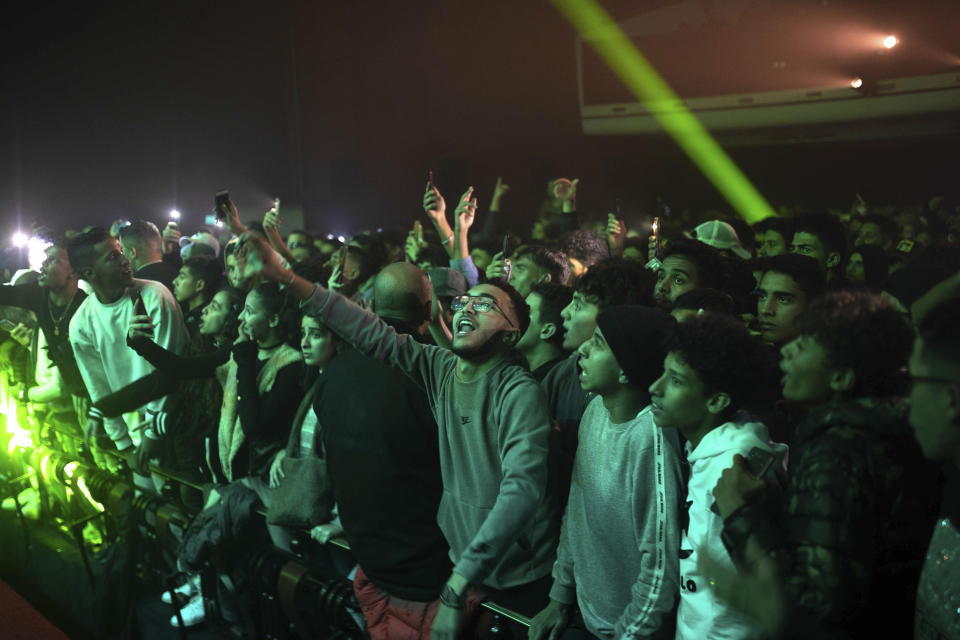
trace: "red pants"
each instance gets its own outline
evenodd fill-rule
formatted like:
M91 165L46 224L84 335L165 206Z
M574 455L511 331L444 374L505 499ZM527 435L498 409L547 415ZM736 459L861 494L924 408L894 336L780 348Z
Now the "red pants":
M389 595L370 582L359 566L354 577L354 591L366 621L371 640L429 640L432 622L437 612L439 600L428 602L411 601ZM469 591L466 605L460 637L470 637L481 599L478 594Z

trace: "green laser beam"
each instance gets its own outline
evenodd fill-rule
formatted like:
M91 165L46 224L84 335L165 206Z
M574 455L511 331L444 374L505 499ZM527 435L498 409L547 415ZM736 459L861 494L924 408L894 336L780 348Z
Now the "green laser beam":
M768 203L699 121L600 5L594 0L553 0L554 4L593 47L673 139L741 216L751 224L776 214Z

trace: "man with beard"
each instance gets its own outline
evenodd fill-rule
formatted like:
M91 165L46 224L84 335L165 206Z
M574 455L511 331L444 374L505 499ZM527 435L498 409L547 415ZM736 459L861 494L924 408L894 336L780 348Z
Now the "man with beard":
M546 603L558 533L554 496L546 495L549 420L543 395L527 370L512 359L511 351L529 324L529 313L523 299L508 283L498 280L479 284L454 300L453 351L419 343L338 294L305 280L282 266L262 235L246 234L247 266L267 279L283 283L310 308L318 310L324 324L363 353L391 363L426 390L438 427L443 495L437 520L450 546L453 571L440 591L440 604L430 632L435 640L454 639L463 622L468 586L472 585L500 604L530 615Z
M168 289L156 281L134 279L129 261L122 252L120 243L101 228L94 228L70 240L68 251L70 263L78 276L88 282L94 294L82 302L70 323L69 335L78 366L93 402L149 374L154 367L125 344L128 330L152 337L159 346L179 354L189 341L179 306ZM131 453L134 443L122 418L104 420L92 409L84 433L89 437L104 429L119 451ZM146 404L148 412L158 412L162 406L162 398ZM155 438L149 427L145 435Z

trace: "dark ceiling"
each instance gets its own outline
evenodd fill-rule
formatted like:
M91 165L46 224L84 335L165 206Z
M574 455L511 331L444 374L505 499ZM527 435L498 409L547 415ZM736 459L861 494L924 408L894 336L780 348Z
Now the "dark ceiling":
M581 208L601 212L618 196L634 209L650 204L658 194L680 206L723 207L718 195L668 140L657 138L587 138L581 134L575 73L573 31L549 2L520 0L371 2L341 3L280 0L272 2L184 2L134 3L31 2L4 18L0 64L0 218L6 235L20 218L63 228L125 217L161 220L173 206L185 213L185 226L200 222L217 189L229 188L241 209L253 217L276 195L288 206L303 207L308 226L343 233L374 226L407 225L417 215L428 168L450 200L468 184L475 184L484 200L498 174L514 186L509 204L518 217L529 219L549 178L561 175L583 178ZM904 202L957 187L952 157L957 140L926 139L822 146L738 149L732 155L771 201L825 203L849 200L858 190L869 198ZM604 3L619 19L671 3L618 1ZM922 9L923 2L878 4Z

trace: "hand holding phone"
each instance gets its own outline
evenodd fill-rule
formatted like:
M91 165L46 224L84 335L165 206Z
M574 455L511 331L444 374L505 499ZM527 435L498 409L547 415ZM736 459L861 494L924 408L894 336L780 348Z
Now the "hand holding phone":
M221 190L216 193L215 198L215 217L218 222L223 220L226 216L231 204L229 193L227 190Z

